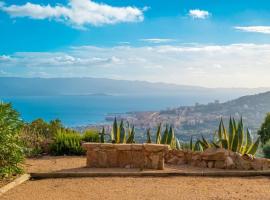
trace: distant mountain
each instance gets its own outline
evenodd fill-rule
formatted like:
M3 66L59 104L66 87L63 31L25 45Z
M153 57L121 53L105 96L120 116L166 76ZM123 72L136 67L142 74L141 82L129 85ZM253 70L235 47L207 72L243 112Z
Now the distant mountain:
M175 129L175 133L177 137L183 140L188 141L191 135L198 137L202 135L209 138L213 137L213 133L217 130L221 117L222 117L227 128L230 116L238 120L243 117L245 129L249 128L255 136L258 129L262 123L265 117L267 112L270 112L270 92L267 92L254 95L247 95L224 103L220 103L217 101L206 104L197 104L194 106L182 106L161 111L143 112L130 112L123 115L122 114L116 115L119 120L122 119L128 121L136 127L139 133L137 137L143 142L145 138L145 129L150 128L155 129L159 123L172 125ZM114 120L115 115L108 115L106 119L110 122Z
M197 97L199 102L207 102L211 100L216 99L223 101L249 94L253 94L264 91L270 90L269 88L258 88L254 89L240 88L217 88L213 89L194 86L188 86L172 84L158 83L152 83L144 81L115 80L103 78L26 78L4 77L0 77L0 84L1 88L0 93L0 97L7 96L45 96L68 95L91 95L95 94L114 95L155 95L160 96L169 95L173 95Z

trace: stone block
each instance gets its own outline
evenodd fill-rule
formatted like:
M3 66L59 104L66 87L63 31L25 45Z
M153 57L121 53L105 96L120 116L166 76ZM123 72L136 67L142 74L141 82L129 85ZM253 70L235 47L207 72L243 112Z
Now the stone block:
M202 154L202 159L204 160L215 161L222 160L224 161L229 154L230 153L226 150L222 148L208 148L210 149L206 149Z
M210 168L214 168L215 164L215 162L213 161L208 161L207 163L207 167Z
M221 169L225 169L226 167L225 161L221 160L217 160L219 161L215 161L215 168Z
M118 163L119 167L124 167L124 169L127 165L131 165L132 163L132 155L131 151L118 150L118 154L117 159L118 157Z
M137 150L142 151L143 149L143 145L141 144L131 144L131 150L132 150L139 151Z
M115 148L120 151L131 151L131 144L118 144L114 146L116 147Z
M143 146L145 150L145 151L154 152L167 151L169 150L169 146L167 145L152 144L144 143Z

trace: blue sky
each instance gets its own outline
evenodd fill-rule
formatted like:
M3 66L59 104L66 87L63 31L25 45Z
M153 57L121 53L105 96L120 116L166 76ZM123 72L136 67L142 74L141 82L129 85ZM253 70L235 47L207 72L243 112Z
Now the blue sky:
M106 0L99 1L81 0L58 0L54 1L42 0L6 0L0 2L0 76L43 77L103 77L119 79L158 81L189 85L198 85L212 87L269 87L270 83L268 79L270 59L270 2L266 0L172 0L168 1L160 0L124 0L120 1Z

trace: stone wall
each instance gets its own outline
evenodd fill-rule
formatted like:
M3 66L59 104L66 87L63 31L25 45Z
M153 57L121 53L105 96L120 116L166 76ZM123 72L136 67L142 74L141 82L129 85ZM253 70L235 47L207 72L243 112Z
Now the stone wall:
M187 164L194 166L205 168L231 169L248 170L266 170L270 168L270 160L262 158L255 158L251 156L245 155L241 155L241 154L226 150L222 148L210 148L202 152L196 152L177 150L169 150L165 156L165 163L170 164L178 165Z
M168 151L168 145L144 144L121 144L99 143L84 143L83 146L87 151L87 167L98 168L109 168L113 167L130 168L139 168L144 169L142 168L155 169L164 169L164 159L165 155Z

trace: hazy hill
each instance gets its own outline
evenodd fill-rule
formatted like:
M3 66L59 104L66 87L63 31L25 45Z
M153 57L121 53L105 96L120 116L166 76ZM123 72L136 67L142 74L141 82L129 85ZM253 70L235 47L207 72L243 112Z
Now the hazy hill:
M227 128L230 116L231 116L238 120L243 117L245 129L248 128L255 134L263 121L267 112L270 112L270 92L266 92L254 95L248 95L223 103L216 102L205 104L197 104L194 106L182 106L156 112L130 112L127 116L123 115L119 115L118 117L128 121L132 124L139 130L138 139L145 140L145 131L147 128L151 128L155 129L159 123L165 124L169 124L174 126L177 137L184 140L189 140L191 135L198 137L202 134L206 137L212 137L214 132L217 130L221 117L223 118ZM110 116L108 120L113 120L115 116Z
M172 84L158 83L153 83L142 81L136 81L116 80L101 78L24 78L4 77L0 77L0 84L1 88L0 92L0 96L44 96L67 95L91 95L95 94L112 95L174 95L199 97L206 102L213 99L217 99L223 101L249 94L252 94L268 90L266 88L247 89L245 88L220 88L212 89L194 86L188 86Z

